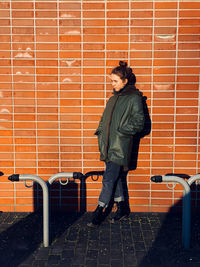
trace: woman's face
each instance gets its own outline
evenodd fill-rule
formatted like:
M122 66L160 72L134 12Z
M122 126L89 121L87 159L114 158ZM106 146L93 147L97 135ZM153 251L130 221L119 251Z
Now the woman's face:
M111 74L110 77L112 86L115 91L120 91L120 89L122 89L127 83L127 78L124 82L118 75L114 74Z

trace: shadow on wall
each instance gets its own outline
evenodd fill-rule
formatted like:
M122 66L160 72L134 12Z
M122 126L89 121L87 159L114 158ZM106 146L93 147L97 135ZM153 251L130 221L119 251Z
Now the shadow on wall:
M73 180L69 180L69 182L65 185L60 184L59 180L55 182L50 185L49 186L49 207L50 211L62 211L60 210L67 211L71 211L76 212L80 211L79 208L79 204L78 189L79 191L78 184ZM39 210L41 210L43 205L43 193L41 188L39 184L34 184L34 211Z
M137 168L138 154L139 150L140 140L146 136L147 136L151 133L151 129L152 125L151 120L149 113L149 109L147 103L147 97L145 96L143 96L142 100L143 106L144 118L145 118L144 122L144 126L143 130L139 133L135 134L133 138L132 143L131 158L129 166L129 170L134 170Z

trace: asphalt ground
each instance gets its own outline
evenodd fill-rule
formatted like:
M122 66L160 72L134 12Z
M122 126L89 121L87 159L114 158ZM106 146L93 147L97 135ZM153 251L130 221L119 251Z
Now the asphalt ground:
M152 267L161 266L174 267L178 266L200 267L200 217L198 213L192 215L191 245L190 249L184 249L181 236L182 228L182 213L131 213L129 218L115 224L111 224L107 218L97 229L92 229L88 228L87 224L91 219L92 213L88 212L83 214L62 212L52 213L50 220L50 245L47 249L43 247L43 220L41 212L27 213L14 213L0 212L0 267L17 267L43 266L88 267Z

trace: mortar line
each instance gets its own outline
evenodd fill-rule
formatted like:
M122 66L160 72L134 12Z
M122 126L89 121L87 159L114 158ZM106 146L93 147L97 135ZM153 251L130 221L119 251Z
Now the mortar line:
M10 5L9 9L10 15L10 33L11 31L10 37L11 43L10 41L11 49L11 55L10 53L11 59L10 57L11 63L11 73L12 91L12 121L13 139L13 168L14 174L16 171L16 166L15 161L16 157L15 152L15 107L14 102L15 104L14 97L14 79L13 81L14 75L13 57L13 33L12 16L12 0L10 0ZM14 201L14 212L16 212L16 184L15 181L13 185L14 189L14 197L13 195Z

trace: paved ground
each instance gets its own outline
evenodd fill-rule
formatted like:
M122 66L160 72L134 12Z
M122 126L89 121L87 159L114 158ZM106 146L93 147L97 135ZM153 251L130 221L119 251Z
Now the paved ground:
M181 214L143 213L131 213L130 217L122 222L113 225L106 219L98 229L89 229L86 224L91 219L91 213L80 214L64 213L52 213L50 222L51 228L51 245L47 248L42 247L42 215L39 213L0 213L0 267L15 266L25 267L36 266L42 266L89 267L151 267L161 266L174 267L179 266L200 267L200 219L197 213L192 215L192 228L191 249L185 250L181 244Z

